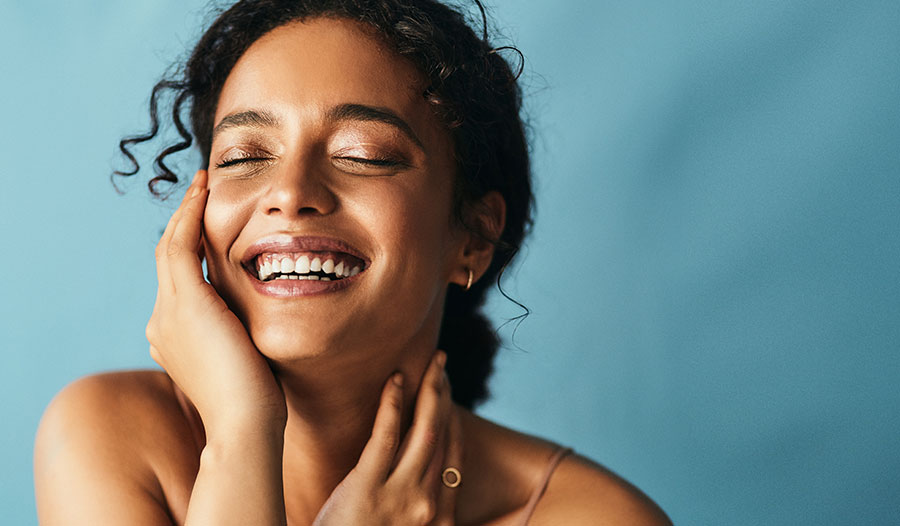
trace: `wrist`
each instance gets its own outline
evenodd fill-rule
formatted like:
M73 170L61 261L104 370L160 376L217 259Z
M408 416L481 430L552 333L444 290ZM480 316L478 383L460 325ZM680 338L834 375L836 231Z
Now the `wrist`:
M260 443L275 445L283 445L286 417L282 416L256 412L239 412L235 411L217 419L213 419L208 423L204 419L204 425L207 437L207 444L214 444L220 446L225 446L233 444Z

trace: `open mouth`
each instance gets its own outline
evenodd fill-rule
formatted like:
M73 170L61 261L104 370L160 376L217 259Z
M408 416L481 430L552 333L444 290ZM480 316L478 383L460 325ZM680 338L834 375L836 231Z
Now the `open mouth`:
M276 280L303 280L336 281L352 277L365 270L365 261L350 254L339 252L262 252L251 260L248 270L264 283Z

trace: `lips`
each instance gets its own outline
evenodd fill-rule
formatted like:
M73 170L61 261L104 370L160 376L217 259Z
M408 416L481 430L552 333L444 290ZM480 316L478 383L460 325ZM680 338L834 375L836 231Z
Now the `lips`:
M242 264L250 275L258 282L268 283L291 281L341 281L357 275L366 270L369 261L360 251L343 241L333 238L305 236L276 235L259 240L245 251Z

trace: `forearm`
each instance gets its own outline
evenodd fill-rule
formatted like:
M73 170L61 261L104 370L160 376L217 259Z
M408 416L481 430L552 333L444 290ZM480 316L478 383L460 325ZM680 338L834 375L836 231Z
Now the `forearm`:
M214 525L237 525L284 526L286 522L283 489L282 465L283 455L283 426L267 426L238 426L210 437L201 455L200 469L192 491L185 526Z

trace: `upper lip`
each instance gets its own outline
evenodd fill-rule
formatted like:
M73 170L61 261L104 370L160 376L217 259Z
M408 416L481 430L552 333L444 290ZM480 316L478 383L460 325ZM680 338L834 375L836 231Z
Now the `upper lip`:
M364 261L367 268L371 261L360 251L345 241L334 238L319 236L301 236L284 233L263 237L252 244L245 250L241 261L244 266L251 264L258 255L264 253L313 252L340 252L349 254Z

